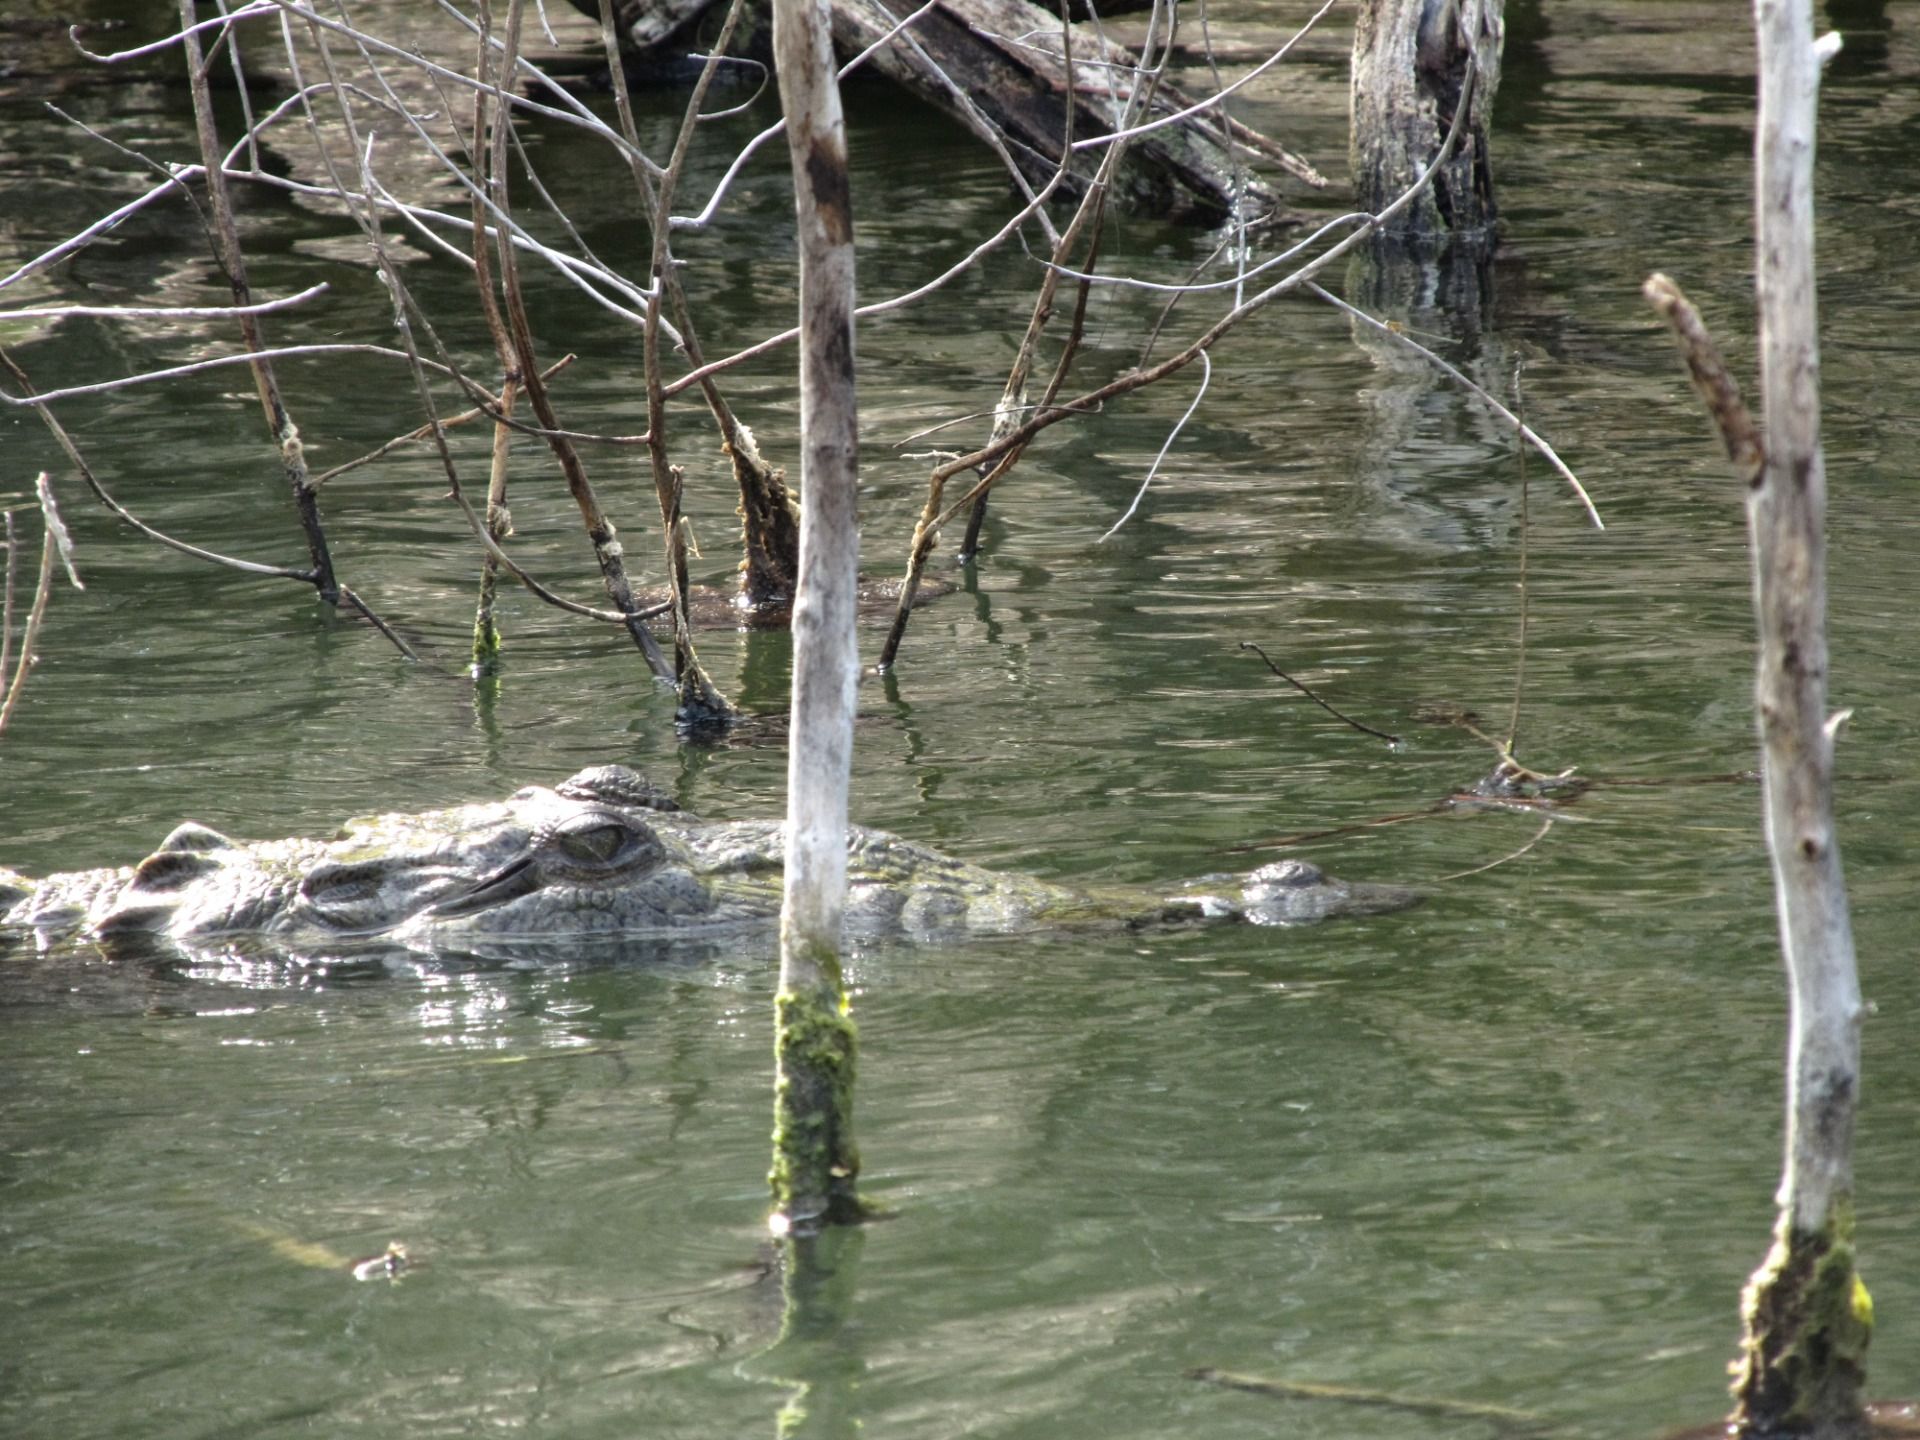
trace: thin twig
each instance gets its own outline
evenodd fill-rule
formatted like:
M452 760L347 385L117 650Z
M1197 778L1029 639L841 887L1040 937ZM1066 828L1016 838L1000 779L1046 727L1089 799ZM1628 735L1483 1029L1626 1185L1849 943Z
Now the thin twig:
M59 512L51 486L50 476L42 470L36 477L36 492L47 533L53 542L69 581L75 589L85 591L85 586L78 575L74 560L75 549L69 532Z
M653 295L647 311L642 348L650 468L660 512L672 613L681 718L707 727L729 721L732 710L702 666L692 637L686 535L682 514L683 472L671 462L666 443L666 412L660 361L661 312L674 262L670 246L671 230L667 217L696 132L701 107L716 71L718 54L727 48L744 8L743 0L732 0L715 43L690 96L667 165L648 201L653 232L649 272ZM611 0L600 0L604 27ZM631 123L631 111L622 120Z
M0 366L4 366L24 393L24 398L13 402L34 407L95 497L122 521L158 543L199 559L250 574L295 579L311 585L315 580L312 571L242 560L203 549L160 532L136 516L109 493L81 454L69 433L54 414L45 395L37 394L25 373L5 350L0 348Z
M1529 580L1530 517L1529 512L1530 486L1525 460L1525 448L1514 452L1520 480L1520 534L1518 564L1519 607L1513 702L1504 749L1510 756L1515 749L1523 695L1528 636L1530 591ZM1520 399L1518 371L1516 366L1515 383L1516 401Z
M338 586L316 497L308 484L303 443L280 388L272 362L260 353L267 349L260 323L247 309L253 304L243 247L222 166L223 162L209 85L209 62L203 57L195 15L195 0L179 0L189 92L212 220L211 239L217 261L224 272L236 307L236 319L244 345L252 359L251 368L267 429L277 449L311 559L316 591L326 604L338 604Z
M583 519L609 597L625 616L627 631L657 677L670 684L678 679L643 620L639 618L614 528L607 519L576 449L562 437L549 432L548 443ZM525 393L542 426L552 433L558 429L557 419L540 373L513 246L502 243L497 248L502 308ZM483 64L481 76L499 109L489 153L490 185L498 187L500 212L508 211L510 204L506 170L506 141L503 132L508 95L505 79ZM496 40L488 30L482 50L484 56L498 43L505 70L516 71L521 0L510 0L504 39ZM490 9L483 2L480 13L485 24L491 25Z
M1427 168L1390 204L1376 214L1365 217L1366 224L1288 276L1234 307L1180 352L1150 367L1137 367L1072 400L1037 413L1015 431L943 466L935 474L948 478L964 469L977 469L1030 442L1038 433L1077 413L1155 383L1185 367L1244 320L1287 293L1309 282L1313 276L1385 226L1423 191L1457 144L1470 98L1473 72L1469 65L1467 84L1456 107L1452 128ZM948 507L936 523L943 524L992 484L991 471L989 476Z
M154 528L127 509L105 488L43 396L35 394L30 380L4 349L0 349L0 367L7 369L27 397L21 402L33 406L92 494L121 521L157 543L193 558L251 575L290 579L315 586L317 578L312 570L247 561L205 549L177 539ZM409 659L418 659L414 651L355 594L348 601Z
M1335 708L1294 677L1279 669L1257 643L1241 641L1238 648L1255 652L1275 675L1293 686L1333 716L1356 729L1385 741L1396 748L1404 744L1400 737L1374 728L1351 718Z
M480 83L476 78L448 68L343 21L320 14L309 7L286 0L255 0L226 17L202 22L175 32L151 44L111 53L95 53L74 42L77 50L86 58L106 65L142 57L182 43L197 43L198 32L243 19L257 18L280 12L350 38L370 50L382 53L449 83L471 89ZM557 100L559 106L547 105L508 89L505 102L517 109L592 132L618 149L625 149L625 141L580 99L570 95L527 61L516 64ZM452 18L477 34L473 20L445 3L441 7Z
M353 591L342 583L339 587L340 599L366 620L398 649L403 656L410 661L418 661L418 654L382 617L375 612Z
M1299 29L1266 60L1232 83L1219 90L1204 100L1141 124L1105 135L1086 138L1070 147L1075 150L1091 150L1107 144L1130 140L1179 123L1222 105L1233 92L1247 85L1284 60L1294 47L1338 4L1340 0L1325 0L1321 7L1302 24ZM1163 66L1171 56L1170 52L1161 59Z
M371 451L314 476L311 482L316 488L340 476L379 460L400 447L432 439L435 422L430 422L393 438ZM437 422L442 429L452 429L484 417L506 425L510 429L531 427L515 427L510 424L511 414L503 405L497 410L482 404L449 417L440 418ZM577 357L569 353L543 371L543 378L549 378L572 364ZM611 441L626 441L630 437L604 437Z
M7 675L10 663L14 617L18 543L12 510L0 512L0 528L3 528L6 553L4 581L0 589L0 680Z
M200 174L200 167L183 167L166 181L96 220L80 231L20 265L0 279L0 290L4 290L56 264L110 232L134 214L177 189L185 191L188 183Z
M668 217L668 224L674 228L700 229L709 224L734 180L749 158L766 144L785 133L784 118L753 137L734 158L699 214L691 217ZM936 8L939 0L928 0L917 9L899 19L889 30L845 64L836 74L842 81L876 52L907 32L912 25ZM655 174L660 173L660 167L654 166ZM620 71L616 62L615 73Z
M1358 822L1243 843L1227 847L1228 853L1241 854L1254 853L1272 849L1285 849L1329 839L1341 838L1393 825L1431 818L1451 812L1455 808L1450 797L1417 810L1392 813Z
M1204 351L1199 357L1202 372L1200 382L1188 407L1166 436L1159 451L1126 510L1095 543L1104 543L1120 530L1137 511L1170 448L1198 408L1206 393L1211 379L1211 357Z
M256 352L218 356L185 364L140 373L118 379L45 391L31 396L17 396L0 390L0 403L23 407L50 404L84 396L94 396L236 365L249 365L261 360L352 354L372 355L406 361L405 352L384 346L361 343L326 343L269 347ZM452 374L442 367L429 364L429 368Z
M1213 1385L1282 1399L1313 1400L1387 1409L1450 1420L1472 1419L1491 1423L1510 1433L1537 1434L1547 1429L1546 1417L1529 1411L1433 1396L1400 1394L1336 1385L1253 1376L1203 1367L1188 1372L1188 1378Z
M436 364L421 358L413 347L411 315L417 311L399 268L392 265L379 234L375 208L358 209L349 210L365 226L377 260L385 266L389 289L396 299L399 330L409 350L403 352L409 360L423 408L430 417L426 432L434 440L449 487L449 493L491 562L505 570L544 603L564 611L631 630L662 612L662 607L611 611L583 605L562 597L527 572L504 551L488 527L466 499L444 437L445 423L436 421L436 410L422 378L425 369L448 374L482 396L482 408L502 424L514 424L480 388L453 368L452 358L429 326L428 337L444 363ZM541 373L543 379L566 365L573 357L566 357ZM499 232L475 228L474 236L500 238ZM323 85L310 87L312 91L340 87L337 77ZM331 74L332 64L323 45L319 46L323 61ZM289 60L298 72L297 53L289 49ZM374 183L363 165L363 183ZM346 195L335 174L336 193ZM476 238L477 253L484 250L483 240ZM533 431L549 438L555 432Z
M932 278L899 295L861 305L854 312L856 320L871 319L911 305L976 267L982 259L996 250L1029 219L1044 214L1044 207L1064 181L1069 172L1060 168L1022 208L1007 219L995 233L975 246L969 253ZM669 398L717 374L766 355L798 339L798 326L775 333L724 357L700 364L665 385L664 392ZM1071 270L1062 272L1069 278L1075 278Z
M1016 416L1024 413L1028 384L1042 334L1053 314L1061 265L1085 235L1090 265L1098 254L1110 176L1124 152L1123 146L1109 150L1085 190L1068 227L1055 238L1050 260L1031 307L1028 323L995 411L990 437L998 438L1020 428ZM927 497L913 535L893 619L875 666L882 674L893 667L913 608L923 571L947 516L940 513L946 481L961 470L942 465L929 472ZM973 509L961 548L962 561L972 558L985 517L985 499L994 484L1018 463L1025 446L1008 448L991 467L978 467L979 482L972 490ZM1079 285L1073 323L1041 402L1050 406L1070 371L1082 337L1088 287ZM1071 104L1066 108L1060 157L1046 190L1050 192L1070 176L1070 148L1077 109ZM1063 27L1061 34L1062 62L1071 91L1075 63L1071 27Z
M1530 839L1513 851L1496 859L1474 867L1440 876L1433 883L1441 883L1473 876L1509 863L1525 855L1543 839L1559 819L1564 818L1555 814L1547 814L1540 827Z

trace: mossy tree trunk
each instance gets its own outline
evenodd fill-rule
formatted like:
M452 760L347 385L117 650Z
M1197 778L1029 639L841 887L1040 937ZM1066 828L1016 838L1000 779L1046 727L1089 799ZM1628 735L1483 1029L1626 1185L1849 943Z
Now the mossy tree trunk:
M780 982L776 1005L777 1053L775 1157L772 1174L777 1228L802 1233L860 1217L855 1185L859 1163L851 1129L856 1041L838 963L847 877L848 784L858 667L855 629L858 547L856 504L857 430L854 377L854 253L845 134L833 61L826 0L774 0L776 64L792 163L800 269L802 504L799 583L792 617L793 671Z
M1489 145L1492 108L1498 83L1504 30L1501 0L1363 0L1356 18L1351 70L1350 156L1357 200L1366 211L1379 212L1409 187L1438 156L1464 95L1467 109L1456 146L1434 174L1427 192L1399 215L1388 235L1416 248L1486 255L1494 249L1496 213Z

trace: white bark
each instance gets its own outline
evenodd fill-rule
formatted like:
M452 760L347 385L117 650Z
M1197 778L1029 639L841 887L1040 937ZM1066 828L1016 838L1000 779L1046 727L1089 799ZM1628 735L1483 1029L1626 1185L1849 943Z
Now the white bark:
M851 1135L854 1042L838 962L847 883L848 784L858 667L855 627L858 538L856 506L857 440L853 339L854 257L845 137L831 48L827 0L774 0L775 56L792 160L800 267L802 503L798 586L792 615L793 669L779 1011L775 1198L785 1224L797 1230L859 1217L853 1186L859 1163Z
M827 5L817 0L776 0L775 15L776 58L793 162L800 259L802 488L801 575L792 621L794 647L786 874L783 919L783 963L799 938L838 949L845 889L848 774L858 665L855 630L858 539L855 492L857 448L852 316L854 260L844 132L830 44Z
M1757 686L1768 842L1772 856L1782 945L1791 989L1786 1160L1778 1201L1797 1232L1812 1234L1827 1224L1833 1203L1851 1191L1851 1141L1859 1078L1860 995L1832 810L1832 736L1827 717L1824 541L1825 475L1821 449L1812 183L1820 60L1813 41L1809 0L1755 0L1760 73L1756 174L1756 242L1765 461L1759 482L1749 493L1756 609L1761 639Z

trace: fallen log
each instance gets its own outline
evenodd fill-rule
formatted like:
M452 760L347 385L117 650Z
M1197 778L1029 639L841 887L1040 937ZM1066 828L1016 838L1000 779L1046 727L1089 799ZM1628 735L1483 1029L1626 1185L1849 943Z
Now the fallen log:
M1035 188L1055 174L1067 135L1077 142L1115 133L1124 124L1129 92L1145 82L1138 57L1088 26L1075 25L1064 39L1058 15L1025 0L939 0L875 51L866 66L939 109L1008 157ZM1317 189L1327 183L1311 166L1269 138L1210 110L1134 138L1121 171L1120 198L1134 210L1214 224L1239 215L1252 222L1288 221L1269 174L1276 168ZM700 17L722 0L620 0L614 10L629 56L655 66L669 61L672 48L697 43ZM880 42L922 7L913 0L830 0L835 48L843 61ZM1195 102L1162 80L1137 124L1172 115ZM1100 162L1097 148L1075 152L1065 198L1076 195ZM597 12L597 0L573 0L580 9Z

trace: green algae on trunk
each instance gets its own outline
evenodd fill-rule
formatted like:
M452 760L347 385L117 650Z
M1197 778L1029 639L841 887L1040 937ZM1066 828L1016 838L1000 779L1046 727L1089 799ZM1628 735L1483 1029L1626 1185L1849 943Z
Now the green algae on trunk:
M1781 1216L1772 1249L1745 1289L1742 1304L1744 1333L1733 1385L1736 1407L1728 1428L1744 1436L1807 1435L1832 1440L1865 1435L1870 1431L1860 1398L1873 1319L1873 1301L1855 1269L1851 1203L1837 1199L1827 1225L1817 1233L1797 1230L1786 1213Z
M803 993L783 988L776 996L776 1121L773 1135L774 1159L768 1177L775 1209L774 1228L782 1233L807 1232L826 1226L859 1223L869 1213L855 1190L860 1163L852 1126L858 1034L839 984L837 960L829 953L814 958L833 975L832 991L842 993L837 1003L825 989Z

